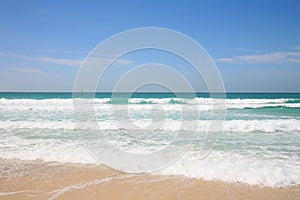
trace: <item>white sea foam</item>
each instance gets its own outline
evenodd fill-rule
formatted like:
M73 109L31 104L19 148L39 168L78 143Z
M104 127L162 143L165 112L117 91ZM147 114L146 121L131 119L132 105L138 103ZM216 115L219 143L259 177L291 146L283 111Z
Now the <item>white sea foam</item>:
M234 109L229 111L226 119L223 123L223 135L210 155L204 159L198 159L195 152L191 150L175 163L156 174L181 175L209 180L220 180L232 182L239 182L264 185L273 187L300 184L300 161L299 148L300 119L295 110L291 109L291 115L283 116L280 107L288 108L300 108L300 102L289 103L294 99L226 99L226 109ZM97 163L85 149L74 128L84 128L76 125L73 114L73 99L46 99L42 100L26 99L0 99L0 158L28 160L40 159L46 161L85 163ZM133 153L143 153L169 143L164 136L158 140L146 139L142 141L133 143L125 135L117 135L123 131L134 134L152 133L151 131L162 130L171 135L177 131L184 131L188 134L195 131L201 132L209 130L211 124L209 111L213 108L211 98L180 99L168 98L159 99L155 98L135 98L129 99L129 106L116 101L112 107L110 98L103 99L79 99L88 104L94 104L98 126L92 128L92 130L107 130L116 136L114 144L123 147L129 144ZM262 108L265 107L279 107L274 115L266 113L262 114L251 109L240 111L245 108ZM199 109L204 116L200 118L195 115L195 108ZM181 118L181 111L187 111L187 118ZM80 119L89 123L88 119L83 115ZM198 128L193 128L196 123Z
M31 99L5 99L1 98L0 101L0 109L10 109L27 110L29 109L50 110L73 109L73 99L45 99L41 100ZM141 109L143 106L147 106L147 103L152 104L158 104L171 106L171 108L176 107L176 104L191 105L198 105L200 110L206 110L209 105L211 110L213 104L217 102L210 98L197 98L192 99L170 98L132 98L128 100L129 104L139 104ZM290 100L295 100L293 99L226 99L226 108L229 109L257 108L268 107L278 107L278 106L294 108L300 108L300 103L286 103ZM111 98L95 99L80 99L81 102L94 104L95 107L103 107L103 104L111 105ZM118 101L116 101L115 105L118 105ZM124 104L124 102L120 101L120 104Z
M93 185L103 184L107 182L109 182L113 180L126 179L134 177L134 175L119 175L121 176L117 176L107 177L99 180L84 182L86 183L81 183L73 185L63 188L51 191L52 192L48 192L52 195L51 196L49 199L49 200L53 200L58 198L60 196L65 193L73 190L80 189Z
M172 165L156 173L168 175L172 174L175 175L182 175L193 178L201 178L205 180L220 180L228 182L238 182L256 185L260 185L274 187L283 187L300 184L300 166L295 164L295 160L282 160L282 161L266 158L261 158L251 155L246 156L227 152L226 153L219 151L213 151L205 160L199 160L186 156L182 158Z
M204 159L197 159L192 152L188 152L180 159L170 166L160 171L153 172L156 174L169 175L182 175L193 178L200 178L206 180L220 180L228 182L238 182L256 185L261 185L275 187L283 187L300 184L300 162L298 157L296 160L291 157L287 159L276 159L266 156L260 156L249 150L248 155L241 155L235 152L214 150L209 156ZM60 141L32 140L34 139L23 140L17 137L13 138L6 137L7 143L3 145L3 139L0 146L1 152L1 158L12 159L54 161L58 162L87 163L96 164L98 163L83 147L78 141Z
M159 121L139 120L133 121L101 121L97 122L97 126L94 127L90 130L117 130L121 129L136 130L154 130L177 131L183 130L190 131L209 131L212 121L207 120L189 121L181 121L169 120ZM300 131L300 120L292 119L278 119L276 120L232 120L224 121L222 131L225 132L246 132L250 133L263 132L267 133L282 132ZM14 129L64 129L71 130L79 128L79 130L82 127L76 126L76 122L66 121L42 121L38 122L34 121L0 121L0 129L7 129L5 130ZM197 128L195 130L194 125L197 124ZM87 121L86 123L91 123Z
M1 139L2 141L0 145L1 153L1 158L8 159L33 160L53 161L67 163L97 163L92 157L84 148L84 146L80 143L79 139L74 141L70 141L55 139L47 139L49 140L41 139L26 139L26 140L16 136L7 136Z

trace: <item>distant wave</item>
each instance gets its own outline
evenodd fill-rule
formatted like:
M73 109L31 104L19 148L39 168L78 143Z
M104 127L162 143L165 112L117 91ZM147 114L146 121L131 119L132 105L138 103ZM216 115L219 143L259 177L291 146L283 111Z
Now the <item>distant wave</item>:
M286 103L300 103L300 99L290 99L286 101L284 102Z
M150 104L172 105L176 104L181 105L181 104L188 105L198 105L201 109L201 106L205 107L212 106L215 100L211 98L196 98L192 99L176 98L132 98L128 99L124 98L96 98L94 99L81 99L82 102L94 103L96 106L100 104L118 105L135 104L145 105ZM285 107L300 108L300 99L226 99L226 109L241 109L256 108L279 107ZM41 109L48 109L52 107L62 106L62 108L67 107L71 107L73 103L73 99L43 99L39 100L33 99L6 99L2 98L0 101L0 108L2 109L7 107L16 108L25 108L29 107Z

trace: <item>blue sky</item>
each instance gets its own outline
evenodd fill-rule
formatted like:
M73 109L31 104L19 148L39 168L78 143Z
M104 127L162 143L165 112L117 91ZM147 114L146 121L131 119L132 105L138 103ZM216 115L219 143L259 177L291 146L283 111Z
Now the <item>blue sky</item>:
M0 12L0 91L72 91L74 81L81 62L96 45L111 36L125 30L142 27L161 27L173 29L191 37L203 46L214 60L222 75L227 92L300 92L300 1L230 1L174 1L169 0L135 1L130 0L126 1L23 1L1 0ZM137 64L146 63L153 60L154 52L142 55L127 56L128 63L119 64L129 68ZM184 67L181 62L176 62L167 56L163 58L187 75L190 80L195 79ZM108 77L124 73L124 67L119 71L117 65Z

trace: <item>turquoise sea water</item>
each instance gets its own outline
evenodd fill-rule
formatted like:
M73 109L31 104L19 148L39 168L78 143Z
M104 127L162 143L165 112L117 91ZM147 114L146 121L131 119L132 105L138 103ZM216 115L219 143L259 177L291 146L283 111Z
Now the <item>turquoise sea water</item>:
M275 93L270 94L256 93L236 93L226 94L226 115L223 123L222 132L211 152L205 159L199 159L195 156L204 143L203 134L207 129L211 119L212 101L209 94L181 94L179 99L172 93L138 93L130 95L130 98L125 98L128 94L117 94L117 98L113 98L111 93L97 93L92 101L94 107L98 128L106 133L113 144L125 151L132 153L151 153L167 146L177 133L183 133L187 139L196 132L197 138L189 150L178 160L173 164L155 173L164 174L181 175L209 180L218 180L270 186L287 186L300 184L300 94L292 93L287 94ZM30 160L40 159L48 161L84 163L93 163L97 162L87 152L75 129L76 127L74 116L72 93L8 93L2 92L0 96L0 158ZM186 111L186 115L182 117L182 108ZM89 134L93 136L95 130L91 130ZM180 127L181 122L185 124L184 128ZM81 119L86 121L84 114ZM196 108L200 114L196 114ZM153 134L160 130L159 134Z

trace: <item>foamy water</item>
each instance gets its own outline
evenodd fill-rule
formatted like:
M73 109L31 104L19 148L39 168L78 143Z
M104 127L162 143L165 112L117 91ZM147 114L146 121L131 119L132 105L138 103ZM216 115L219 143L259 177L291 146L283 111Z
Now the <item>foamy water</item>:
M202 147L206 133L209 129L211 124L212 99L201 97L186 99L170 97L141 96L129 99L111 99L105 96L86 101L95 105L94 110L98 126L87 131L92 136L99 131L105 132L113 144L125 151L133 153L151 153L167 146L178 133L185 134L187 139L194 140L192 147L178 160L171 165L153 173L173 175L183 175L189 177L232 182L238 182L275 187L279 186L283 187L300 184L300 95L293 97L283 94L272 98L248 98L247 94L239 98L226 99L226 116L223 126L223 131L213 149L208 156L203 159L198 157L199 151L211 151ZM73 100L69 98L49 98L49 94L40 94L40 98L16 98L6 97L4 93L0 102L0 158L10 159L35 160L82 163L97 163L84 147L84 142L80 140L76 128L80 128L75 124L73 109ZM88 117L82 116L82 121L89 121ZM195 114L195 107L200 111L199 115ZM185 112L184 118L180 115Z

